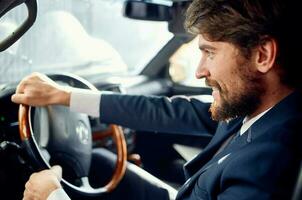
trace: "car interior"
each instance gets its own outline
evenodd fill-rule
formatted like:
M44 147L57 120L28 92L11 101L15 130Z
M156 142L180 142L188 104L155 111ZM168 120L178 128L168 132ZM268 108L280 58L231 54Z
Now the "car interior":
M185 182L182 166L201 151L208 143L214 130L210 127L202 136L192 134L166 133L141 131L115 125L102 123L96 118L84 114L70 112L68 108L63 106L31 107L14 104L11 100L11 95L15 92L18 82L24 77L35 71L47 74L50 78L62 85L86 89L137 95L153 95L166 96L185 95L206 102L212 102L211 89L201 80L195 80L194 71L200 56L198 50L196 36L187 33L183 28L184 12L191 1L127 0L10 0L6 7L0 10L0 124L0 181L1 199L22 199L25 184L31 174L42 169L46 169L55 164L60 164L63 168L63 187L75 199L99 198L102 193L113 190L122 178L127 161L143 169L177 189ZM91 160L91 151L98 148L106 148L117 155L116 167L111 179L105 186L88 182L92 175L90 167L95 164ZM302 200L302 169L291 200ZM81 161L81 166L75 165L74 158ZM81 142L76 142L75 137L80 137ZM71 153L74 157L67 157ZM67 140L65 134L70 136Z

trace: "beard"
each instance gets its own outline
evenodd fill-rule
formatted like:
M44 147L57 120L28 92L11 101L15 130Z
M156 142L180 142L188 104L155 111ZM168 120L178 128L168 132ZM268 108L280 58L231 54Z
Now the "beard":
M224 86L224 90L221 86L217 81L208 79L206 81L207 85L212 86L218 89L220 96L221 103L219 104L215 100L212 104L210 108L211 115L213 120L218 121L227 121L238 117L245 116L252 114L259 106L261 102L261 96L265 91L262 80L259 75L255 72L250 72L245 69L245 71L238 71L237 75L238 74L241 80L240 85L242 86L239 88L232 87L235 90L227 91ZM244 68L249 66L241 66Z

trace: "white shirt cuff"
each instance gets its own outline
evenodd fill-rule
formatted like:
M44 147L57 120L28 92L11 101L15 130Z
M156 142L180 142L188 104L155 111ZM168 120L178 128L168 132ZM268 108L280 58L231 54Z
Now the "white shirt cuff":
M99 91L95 91L84 89L73 88L71 91L70 104L70 110L76 112L84 113L94 117L99 117L100 113L100 108L101 92Z
M48 196L47 200L70 200L69 196L68 196L62 188L59 188L55 190Z

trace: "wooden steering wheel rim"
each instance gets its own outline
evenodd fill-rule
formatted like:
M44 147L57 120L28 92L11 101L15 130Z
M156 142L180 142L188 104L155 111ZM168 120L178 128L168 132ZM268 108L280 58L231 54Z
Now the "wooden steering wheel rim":
M98 193L102 193L109 192L115 189L125 174L127 161L127 147L122 129L120 126L114 125L110 125L112 135L111 136L113 139L116 145L117 157L115 169L111 179L106 185L101 188L96 189L102 192L98 192ZM19 123L19 131L20 137L22 142L27 141L34 140L32 136L33 136L33 134L30 127L30 117L29 113L30 107L31 106L21 105L19 107L18 119ZM38 145L34 145L36 146L34 147L38 149Z

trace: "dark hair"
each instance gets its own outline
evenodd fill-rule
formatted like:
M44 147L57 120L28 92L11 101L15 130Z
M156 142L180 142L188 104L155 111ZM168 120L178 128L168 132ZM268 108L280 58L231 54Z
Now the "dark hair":
M294 1L288 0L194 0L189 7L186 14L185 26L188 31L197 34L201 34L207 39L211 41L222 41L229 42L241 49L244 56L248 58L251 54L252 49L263 42L269 37L273 38L277 41L278 49L276 64L281 68L281 81L285 84L295 88L301 88L302 82L298 72L299 55L295 47L301 44L300 28L296 27L295 32L291 32L293 29L292 20L299 19L295 16L300 12L296 9L300 7Z

